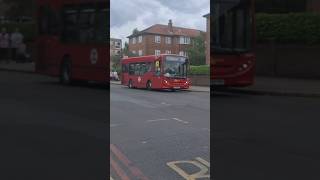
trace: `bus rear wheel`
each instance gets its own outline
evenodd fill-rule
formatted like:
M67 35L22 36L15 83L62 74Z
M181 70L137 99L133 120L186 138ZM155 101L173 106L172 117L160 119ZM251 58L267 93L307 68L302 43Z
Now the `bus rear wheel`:
M132 89L133 87L132 80L129 80L128 84L128 88Z
M150 81L148 81L146 85L146 89L148 90L152 90L152 82Z
M71 84L71 63L68 61L64 61L62 65L61 64L60 75L60 83L67 85Z

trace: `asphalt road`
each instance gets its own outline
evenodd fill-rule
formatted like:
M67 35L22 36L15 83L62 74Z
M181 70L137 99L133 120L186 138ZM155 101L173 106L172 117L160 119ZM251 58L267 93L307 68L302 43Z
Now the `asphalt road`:
M14 180L19 179L33 180L36 179L54 180L61 179L106 179L108 172L107 166L108 162L108 146L109 142L108 125L108 90L104 87L93 85L88 85L67 87L58 84L56 79L38 75L8 72L0 71L0 141L1 145L0 152L0 179Z
M209 179L210 173L210 96L209 92L194 92L180 91L176 92L158 91L150 91L139 89L132 89L119 85L111 85L110 93L111 107L111 120L110 124L111 140L110 149L111 169L111 179L141 179L164 180L176 180L188 178L192 176L196 178Z
M320 99L310 98L259 96L255 96L235 94L218 93L211 98L211 104L212 110L211 115L212 119L213 145L212 151L214 155L213 168L213 172L215 180L233 180L237 179L256 180L269 180L316 179L320 179L320 140L319 121Z

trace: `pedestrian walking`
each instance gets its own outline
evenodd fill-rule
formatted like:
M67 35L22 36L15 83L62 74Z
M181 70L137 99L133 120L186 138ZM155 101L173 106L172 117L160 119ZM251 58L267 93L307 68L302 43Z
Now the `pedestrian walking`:
M2 28L2 30L0 34L0 57L2 61L5 60L6 60L7 63L9 63L9 49L10 37L8 33L7 32L6 28Z
M21 34L18 28L16 28L14 33L12 33L11 38L11 50L12 50L11 54L11 58L15 61L17 61L18 55L17 50L18 52L19 47L23 44L23 41L24 37L22 33Z

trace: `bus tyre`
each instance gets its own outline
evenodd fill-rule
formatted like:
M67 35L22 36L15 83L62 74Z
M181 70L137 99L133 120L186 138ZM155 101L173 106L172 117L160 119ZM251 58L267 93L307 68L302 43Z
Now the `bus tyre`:
M60 83L67 85L71 84L71 63L68 61L64 61L61 66L60 75Z
M150 81L148 81L146 85L146 89L148 90L152 90L152 82Z
M128 84L128 88L132 89L133 87L132 80L129 80Z

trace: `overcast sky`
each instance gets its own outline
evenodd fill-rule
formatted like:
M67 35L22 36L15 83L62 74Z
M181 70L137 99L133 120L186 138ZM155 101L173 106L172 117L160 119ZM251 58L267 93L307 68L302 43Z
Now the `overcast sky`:
M111 38L119 38L124 41L128 41L127 36L131 35L133 29L138 27L138 30L142 30L155 24L168 24L168 20L172 18L173 26L175 26L198 29L204 31L206 30L206 19L202 16L210 12L210 0L111 0L110 8L111 8L110 12L111 18L110 24L111 28Z

